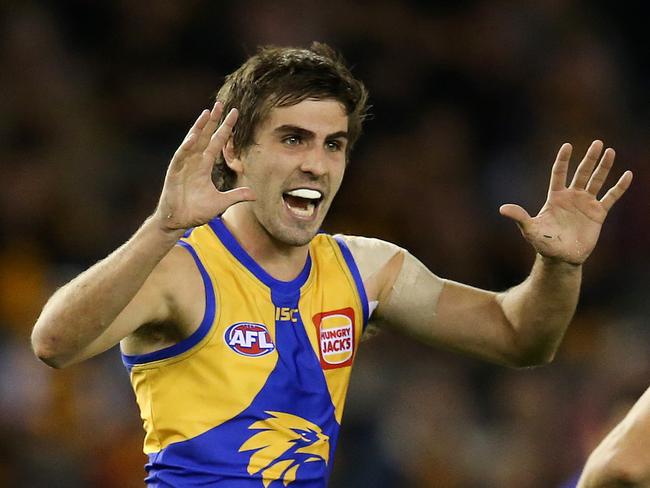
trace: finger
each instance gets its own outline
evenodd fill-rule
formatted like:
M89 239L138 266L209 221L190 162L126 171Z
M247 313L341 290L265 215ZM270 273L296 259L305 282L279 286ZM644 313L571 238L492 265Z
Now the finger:
M209 118L210 110L204 109L189 130L186 135L183 141L177 151L178 152L184 147L185 149L189 148L192 144L188 146L186 143L192 138L190 137L194 135L192 139L196 140L196 137L200 132L207 122Z
M587 185L586 190L593 195L596 196L601 189L608 175L611 168L612 168L615 156L615 151L609 147L605 151L601 160L593 174L591 176Z
M177 163L187 154L194 145L198 137L198 134L208 121L209 117L209 110L205 109L201 113L196 120L187 133L184 139L173 155L172 160L172 164Z
M220 192L220 205L225 209L237 203L244 201L252 201L256 199L256 197L252 189L248 187L240 187L224 192Z
M187 133L185 137L184 141L192 134L198 134L208 121L210 112L208 109L204 109L198 117Z
M190 150L192 146L196 143L197 137L198 137L196 133L191 133L187 135L187 136L176 151L176 154L181 154Z
M603 142L599 140L594 140L590 146L581 162L578 166L574 175L570 188L584 189L601 154L603 147Z
M196 142L197 138L196 133L191 133L187 135L187 136L178 148L174 154L172 158L170 163L169 170L176 171L180 170L184 165L187 160L187 156L192 152L192 149Z
M512 204L506 204L501 206L499 210L500 214L504 216L513 220L521 227L523 226L525 222L531 218L527 211L518 205Z
M209 142L217 127L223 111L223 105L221 101L216 101L211 111L205 125L202 129L199 136L197 148L200 150L205 150Z
M551 172L551 177L549 187L549 191L559 191L565 188L569 162L572 151L572 146L568 143L564 143L559 150Z
M214 133L210 139L209 143L204 151L204 155L213 163L227 142L231 135L233 129L238 117L238 110L233 108L227 115L222 123Z
M612 207L625 192L630 186L633 178L632 172L628 170L620 177L618 181L603 197L600 201L606 211L609 211Z

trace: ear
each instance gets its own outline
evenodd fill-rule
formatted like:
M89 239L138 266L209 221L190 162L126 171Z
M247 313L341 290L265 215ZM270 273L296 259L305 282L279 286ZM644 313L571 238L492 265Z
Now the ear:
M239 156L237 156L234 146L232 136L223 148L222 152L225 162L229 168L233 171L239 176L243 171L243 163Z

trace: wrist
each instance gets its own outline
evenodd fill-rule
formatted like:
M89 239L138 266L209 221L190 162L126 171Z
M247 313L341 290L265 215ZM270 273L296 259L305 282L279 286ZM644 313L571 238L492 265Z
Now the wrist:
M577 271L581 270L583 262L573 262L562 259L557 257L553 257L547 256L537 253L536 257L536 261L545 267L551 268L564 269L571 271Z
M143 227L157 235L157 238L173 246L183 235L187 229L181 228L174 228L168 225L168 218L161 216L159 212L156 212L146 220Z

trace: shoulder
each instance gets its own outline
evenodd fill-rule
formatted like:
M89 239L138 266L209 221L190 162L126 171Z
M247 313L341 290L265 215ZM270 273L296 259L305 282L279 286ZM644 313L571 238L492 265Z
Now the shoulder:
M405 250L394 244L380 239L345 235L337 235L336 237L342 240L350 250L365 286L367 295L369 301L379 301L385 298L388 292L394 283L402 268L405 256L409 255Z
M185 329L189 328L191 331L199 322L204 310L204 301L195 299L204 295L204 280L199 266L198 257L185 245L177 244L159 263L151 277L158 282L157 284L170 308L172 319Z
M199 271L194 257L183 241L179 241L158 264L152 273L151 278L160 280L161 284L166 283L172 286L180 281L199 276Z
M381 270L394 256L407 252L404 249L392 243L380 239L357 236L337 234L334 237L341 239L349 249L353 257L361 275L364 280Z

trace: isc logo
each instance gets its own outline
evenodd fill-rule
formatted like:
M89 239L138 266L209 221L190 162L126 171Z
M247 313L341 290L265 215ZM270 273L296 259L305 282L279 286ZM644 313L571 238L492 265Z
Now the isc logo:
M297 317L299 313L298 309L286 307L276 307L275 320L278 321L290 321L296 324L297 320Z
M241 355L252 357L256 357L265 355L273 351L275 347L265 325L261 324L245 322L242 322L231 325L226 331L224 337L225 342L232 350Z

